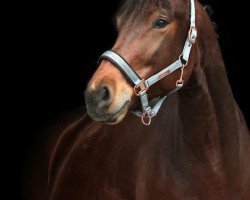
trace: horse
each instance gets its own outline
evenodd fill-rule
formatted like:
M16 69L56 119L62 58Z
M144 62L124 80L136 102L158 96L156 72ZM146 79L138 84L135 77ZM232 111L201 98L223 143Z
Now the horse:
M250 200L250 134L242 113L234 99L227 76L216 34L212 22L200 3L196 0L125 0L116 16L116 27L119 33L112 50L105 53L101 56L98 68L90 80L85 92L86 106L70 112L63 116L35 143L25 177L25 182L26 199L33 200L134 200L159 200L163 199L178 200L196 200L200 199L213 200L229 199L236 200ZM153 79L154 85L150 83Z

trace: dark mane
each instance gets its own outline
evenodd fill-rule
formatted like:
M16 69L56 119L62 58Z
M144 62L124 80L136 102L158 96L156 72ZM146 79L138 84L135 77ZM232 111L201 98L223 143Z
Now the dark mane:
M167 0L122 0L120 8L116 14L116 17L120 17L120 22L123 23L125 19L126 20L132 19L145 16L145 15L154 11L157 9L162 8L166 9L170 7L169 1Z
M211 5L210 5L203 3L202 5L204 9L207 13L209 16L211 20L213 25L216 32L217 34L217 30L218 28L217 24L213 19L214 11ZM216 36L219 37L219 35Z

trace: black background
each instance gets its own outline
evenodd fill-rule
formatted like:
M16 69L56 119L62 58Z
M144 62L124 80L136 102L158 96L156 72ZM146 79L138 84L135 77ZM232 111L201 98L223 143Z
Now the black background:
M10 25L12 29L11 39L13 43L9 46L13 54L9 62L10 64L11 75L10 82L15 84L8 89L11 94L11 107L13 110L9 119L11 123L10 130L14 129L10 134L11 139L6 141L6 145L11 147L12 152L7 156L10 160L9 164L15 177L9 183L12 189L10 196L15 195L14 199L19 199L20 182L19 180L24 161L26 157L29 148L36 134L52 120L61 113L66 110L75 108L84 105L84 101L83 94L85 86L91 75L95 71L97 58L103 51L112 47L116 37L116 33L113 27L112 17L119 3L119 0L111 0L105 1L97 0L92 2L82 1L81 3L71 2L32 2L20 5L15 5L18 12L13 12L15 16ZM247 33L244 27L247 23L241 4L229 4L227 0L213 1L206 0L214 9L214 14L212 18L218 25L218 33L224 59L227 69L230 82L236 99L245 115L249 123L250 115L248 104L249 100L248 94L249 88L247 69L247 60L248 62L247 52L242 49L246 44ZM243 29L238 24L243 24Z

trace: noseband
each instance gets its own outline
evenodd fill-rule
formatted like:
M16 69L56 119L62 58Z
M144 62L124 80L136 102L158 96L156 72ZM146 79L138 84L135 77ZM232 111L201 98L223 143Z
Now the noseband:
M179 59L172 64L168 66L158 73L152 76L146 80L141 78L133 69L129 64L122 56L117 53L113 51L107 51L100 56L100 61L104 59L108 60L114 64L123 74L134 86L134 91L136 95L140 97L141 102L142 106L142 112L138 111L133 111L134 115L141 117L142 123L145 125L150 125L153 117L157 114L162 104L167 97L171 94L176 92L183 87L184 82L183 78L184 70L188 63L191 50L192 46L195 42L197 37L197 31L195 25L195 5L194 0L190 0L191 5L190 12L190 27L186 41L182 53L179 57ZM155 104L151 107L148 100L147 91L152 85L179 69L181 69L181 74L179 79L176 83L176 88L170 92L166 95L158 98Z

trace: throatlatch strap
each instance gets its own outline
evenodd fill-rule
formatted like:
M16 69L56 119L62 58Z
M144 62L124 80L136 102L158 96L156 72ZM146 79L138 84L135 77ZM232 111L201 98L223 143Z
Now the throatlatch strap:
M177 85L177 87L172 91L168 93L168 95L163 96L158 98L158 99L154 105L150 105L152 106L151 112L152 117L153 116L157 115L157 114L159 111L162 105L167 98L167 97L176 92L182 88L182 86ZM134 114L139 117L141 117L143 114L143 112L137 111L130 111Z

